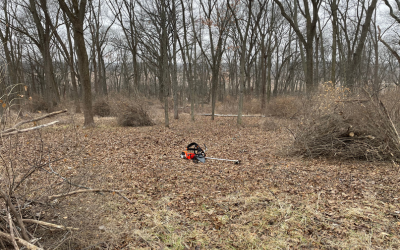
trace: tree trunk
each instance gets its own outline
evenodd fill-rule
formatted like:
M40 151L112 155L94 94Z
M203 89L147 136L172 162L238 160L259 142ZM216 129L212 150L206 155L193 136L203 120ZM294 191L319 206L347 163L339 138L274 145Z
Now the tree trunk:
M77 47L77 55L81 81L83 87L84 119L84 126L92 126L94 123L94 117L92 107L92 102L91 83L89 71L89 63L83 33L83 29L81 29L81 32L77 30L74 33L75 42Z
M93 126L94 122L92 104L91 81L89 71L89 62L85 42L83 25L85 18L85 14L86 10L87 0L81 0L78 4L78 0L71 0L74 6L74 10L72 13L71 11L65 1L66 0L58 0L60 6L64 12L69 17L70 21L73 26L74 34L74 39L77 50L77 54L79 70L80 80L83 87L84 121L84 126Z
M337 4L337 0L332 0L331 6L332 14L332 48L331 67L331 73L330 80L335 86L336 82L336 67L337 47L337 41L338 25L337 8L338 8Z
M75 107L75 112L77 113L81 113L80 98L80 97L77 85L75 68L74 67L75 63L74 62L74 53L72 39L71 41L70 29L69 24L66 30L69 48L70 61L69 65L71 81L73 89L73 95ZM64 13L64 18L65 22L67 22L67 18Z
M178 108L178 98L177 94L178 90L177 67L177 45L178 35L177 31L178 27L177 28L176 14L177 16L176 9L176 4L174 0L172 3L172 12L171 14L173 18L173 24L172 22L173 28L173 53L172 74L172 87L174 106L174 119L179 119Z
M168 70L169 72L168 61L168 39L167 26L168 24L166 14L167 16L167 9L166 0L161 0L161 25L162 31L160 45L161 46L160 51L161 58L160 77L161 75L160 82L160 86L162 90L164 102L165 126L165 127L169 127L169 99L168 101L169 93L169 77Z
M264 111L266 104L266 61L266 57L267 57L266 53L265 38L265 34L263 34L261 40L261 57L260 61L261 73L261 108L262 112Z

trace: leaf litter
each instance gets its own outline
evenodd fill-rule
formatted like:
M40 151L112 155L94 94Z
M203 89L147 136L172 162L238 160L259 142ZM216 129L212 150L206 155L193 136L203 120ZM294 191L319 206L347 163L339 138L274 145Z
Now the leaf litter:
M52 214L52 219L69 226L79 225L82 231L72 239L77 246L107 246L112 249L248 249L303 248L326 249L358 248L391 249L399 248L400 211L399 166L392 163L311 159L289 156L287 152L293 142L290 132L282 126L274 131L267 131L260 126L260 118L246 117L243 127L236 126L236 118L222 117L211 121L209 117L196 116L196 122L191 122L189 114L181 114L179 120L171 120L170 128L166 128L161 124L149 127L124 128L110 125L105 118L98 118L98 127L91 129L77 128L75 132L83 149L81 154L56 163L62 165L59 173L84 186L120 190L134 203L130 204L112 194L85 194L61 198L59 203L48 209ZM191 141L207 147L207 156L211 157L242 160L240 166L229 162L208 160L204 163L197 163L179 158L180 153ZM43 137L49 139L62 138L62 127L44 129ZM76 188L58 186L52 192Z

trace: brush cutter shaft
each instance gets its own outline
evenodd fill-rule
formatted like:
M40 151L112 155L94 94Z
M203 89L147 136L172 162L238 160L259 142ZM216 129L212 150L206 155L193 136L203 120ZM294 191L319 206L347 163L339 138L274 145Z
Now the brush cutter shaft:
M226 161L238 163L241 161L238 160L233 160L227 159L215 158L209 157L205 157L205 159L216 160Z

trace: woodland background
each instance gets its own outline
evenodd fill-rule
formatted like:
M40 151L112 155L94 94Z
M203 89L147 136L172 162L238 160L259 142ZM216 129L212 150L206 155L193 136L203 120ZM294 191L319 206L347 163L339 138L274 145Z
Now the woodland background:
M400 247L399 166L400 156L399 53L400 2L384 0L294 0L238 0L234 1L206 0L110 0L1 0L0 27L2 69L0 83L0 248L59 249L223 249L313 248L318 249L396 249ZM208 156L242 160L239 165L221 161L209 161L201 165L178 158L180 153L192 141L208 146Z
M122 93L133 98L137 96L156 97L165 103L165 108L173 106L175 119L179 107L191 104L211 103L213 115L216 102L231 98L238 100L238 121L240 125L244 95L259 99L261 111L272 98L280 95L308 93L312 95L319 85L329 81L336 85L348 88L356 94L363 87L369 87L373 94L378 94L398 85L398 36L396 31L399 23L398 14L399 1L353 1L349 0L275 1L112 1L17 1L7 0L2 2L1 31L3 69L2 95L9 93L12 85L14 94L46 103L41 109L51 110L64 99L74 99L76 111L80 111L83 105L86 126L93 123L92 103L94 99L106 97L111 93ZM164 125L169 123L167 112Z

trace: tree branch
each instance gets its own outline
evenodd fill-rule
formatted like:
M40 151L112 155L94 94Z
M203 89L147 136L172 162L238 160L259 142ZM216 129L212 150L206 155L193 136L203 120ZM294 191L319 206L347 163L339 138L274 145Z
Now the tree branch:
M16 237L15 236L15 241L19 244L25 247L30 250L43 250L43 248L40 248L34 245L23 239ZM12 242L12 237L10 235L0 231L0 237L5 239L11 242Z
M24 219L21 221L28 223L35 223L41 225L55 228L65 230L79 230L79 228L67 227L62 225L58 225L42 221L30 219Z
M13 222L10 214L8 210L7 211L7 215L10 229L10 233L11 241L15 249L15 250L19 250L18 246L15 239L14 233Z
M9 209L17 221L18 225L19 226L21 230L21 234L24 240L28 241L30 240L23 222L22 219L15 208L15 206L13 205L9 196L1 190L0 191L0 195L4 200L9 208Z
M22 125L27 123L34 122L57 115L63 113L67 112L66 108L65 110L58 111L50 113L46 115L33 119L27 121L23 121L18 123L11 128L7 129L3 131L1 131L1 134L12 132L17 130L18 127Z
M391 52L394 57L395 55L395 57L400 64L400 56L386 41L382 39L381 35L381 31L379 26L377 27L378 29L378 38L380 42L382 42L387 49Z
M55 121L45 124L34 127L29 128L20 130L16 130L12 132L6 133L0 133L0 136L9 136L14 135L16 134L30 131L43 128L44 127L50 126L55 124L59 122L60 121Z

